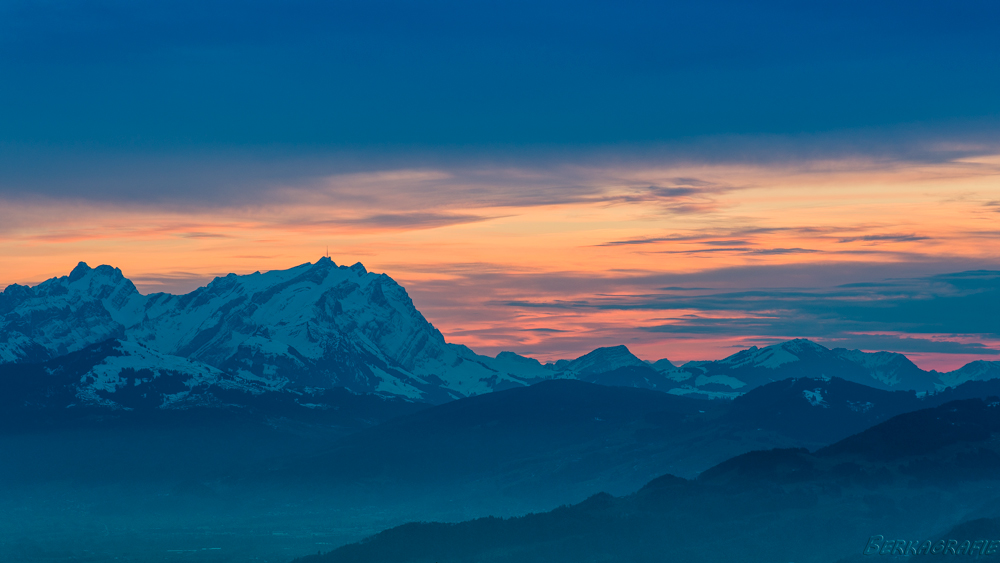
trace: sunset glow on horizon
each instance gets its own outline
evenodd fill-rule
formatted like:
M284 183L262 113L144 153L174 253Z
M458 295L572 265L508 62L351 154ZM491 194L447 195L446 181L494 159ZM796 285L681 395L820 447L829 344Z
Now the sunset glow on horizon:
M848 159L760 165L702 164L477 168L390 170L327 176L294 186L278 186L244 201L214 202L202 208L27 198L5 201L2 231L4 269L0 284L32 284L67 273L79 261L117 266L144 292L188 292L219 275L288 268L321 257L327 248L337 263L363 262L369 270L387 273L408 289L418 308L450 340L490 355L508 349L547 361L581 355L598 346L625 344L643 359L683 361L718 358L748 346L797 337L874 350L886 347L883 331L830 332L799 324L800 333L775 332L774 327L731 333L723 320L789 315L790 311L749 308L715 309L682 303L691 296L744 291L823 291L845 284L973 270L1000 261L997 224L1000 195L1000 156L984 155L934 163ZM953 369L968 361L995 354L996 339L983 334L934 334L913 337L934 342L977 342L988 348L936 352L902 348L924 368ZM717 318L712 334L684 331L685 318ZM711 273L729 270L733 275L710 280ZM882 347L864 345L866 335ZM656 331L670 324L677 330Z

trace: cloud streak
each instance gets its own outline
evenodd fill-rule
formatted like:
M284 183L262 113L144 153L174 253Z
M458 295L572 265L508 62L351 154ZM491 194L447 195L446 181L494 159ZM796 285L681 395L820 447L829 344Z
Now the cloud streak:
M663 254L686 254L690 255L718 253L724 252L745 255L780 255L803 254L808 254L822 252L818 250L799 248L772 248L758 249L746 247L732 247L724 248L711 248L687 250L659 251Z
M931 237L920 236L913 234L876 234L857 237L840 238L837 243L849 243L858 241L867 242L910 242L927 240Z

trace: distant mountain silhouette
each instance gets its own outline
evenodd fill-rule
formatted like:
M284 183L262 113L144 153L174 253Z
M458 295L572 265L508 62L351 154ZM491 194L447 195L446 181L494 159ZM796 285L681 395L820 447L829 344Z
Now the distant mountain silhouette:
M344 546L325 555L302 558L301 563L475 561L492 563L522 561L663 561L666 553L673 560L700 562L743 561L833 561L861 552L871 535L906 530L918 538L947 528L941 523L968 521L968 515L995 506L1000 497L1000 439L1000 401L962 400L901 415L816 452L796 448L748 452L710 468L693 481L666 475L653 480L635 494L618 498L602 493L578 504L543 513L508 519L488 518L455 524L413 523L387 530L359 543ZM994 533L994 521L978 520L949 532L957 535Z

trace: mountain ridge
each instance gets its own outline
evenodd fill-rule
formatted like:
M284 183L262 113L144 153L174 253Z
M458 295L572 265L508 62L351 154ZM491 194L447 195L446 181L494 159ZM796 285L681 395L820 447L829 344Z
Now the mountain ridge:
M451 343L417 310L405 289L387 275L369 272L362 264L339 266L326 257L288 269L218 277L184 296L161 293L142 295L120 269L105 265L92 268L82 261L66 276L49 279L33 287L11 284L0 295L0 365L49 362L101 342L116 341L108 350L117 350L80 377L112 394L124 387L123 370L148 370L154 380L169 364L190 376L184 385L197 388L202 373L235 387L280 392L341 387L355 393L367 393L437 403L562 377L606 385L639 387L701 398L734 398L768 382L801 377L836 377L886 390L936 391L968 381L1000 378L1000 362L976 361L951 372L923 371L902 354L829 348L802 338L760 348L755 346L719 360L690 362L679 367L664 359L649 363L638 358L623 345L598 348L578 358L545 364L509 351L492 357L480 355L465 346ZM116 401L85 386L79 392L81 401L115 407ZM180 398L163 395L159 404L165 408Z

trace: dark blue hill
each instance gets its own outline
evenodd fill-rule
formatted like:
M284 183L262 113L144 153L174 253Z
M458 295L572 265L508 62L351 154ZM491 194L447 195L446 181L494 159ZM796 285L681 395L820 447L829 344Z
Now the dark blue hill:
M913 391L887 391L836 378L821 379L797 378L762 385L735 399L724 417L727 422L738 427L770 429L791 437L812 442L830 443L856 433L899 414L923 408L927 405Z
M475 561L486 563L542 561L557 563L584 561L653 561L674 560L700 562L835 561L863 548L873 530L929 530L943 521L963 522L970 510L982 511L1000 501L1000 471L957 470L956 460L968 467L984 463L993 468L1000 442L1000 405L993 401L962 400L901 415L814 453L804 449L781 449L746 453L714 466L694 481L666 475L653 480L634 494L617 498L603 493L584 502L545 513L507 519L487 518L455 524L416 523L398 527L323 555L301 559L302 563ZM975 520L948 532L960 535L993 534L996 529L994 520ZM914 462L931 462L950 469L929 480L916 474Z
M399 418L340 440L332 449L293 470L330 479L387 479L399 482L447 482L457 478L511 471L519 474L540 471L577 473L574 479L586 479L635 459L644 452L634 438L637 431L648 428L669 428L681 435L699 428L703 418L728 406L723 403L715 403L636 388L603 386L574 380L555 380L463 399Z

